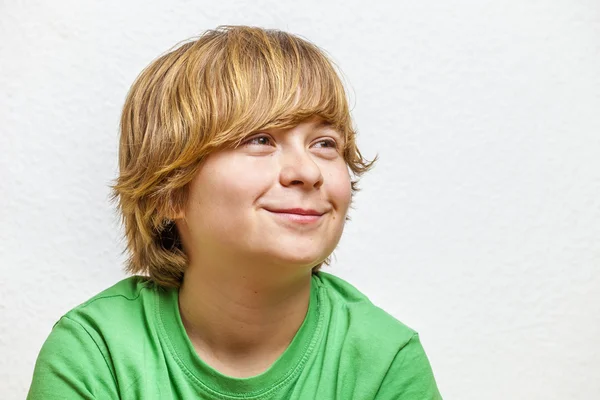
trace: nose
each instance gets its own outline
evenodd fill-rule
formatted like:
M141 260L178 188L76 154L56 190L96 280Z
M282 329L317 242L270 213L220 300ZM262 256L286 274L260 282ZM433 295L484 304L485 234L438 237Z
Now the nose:
M324 179L320 168L311 155L304 149L291 149L282 155L280 178L280 183L285 187L296 185L308 189L313 188L317 189L321 187Z

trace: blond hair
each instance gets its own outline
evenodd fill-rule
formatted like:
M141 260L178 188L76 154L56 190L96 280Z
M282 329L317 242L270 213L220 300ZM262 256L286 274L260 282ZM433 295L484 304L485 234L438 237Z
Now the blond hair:
M312 116L319 116L334 126L345 138L344 159L355 177L369 170L377 157L370 162L363 158L357 147L345 90L333 64L321 49L300 37L282 31L243 26L219 26L159 57L141 72L127 94L120 121L119 174L112 188L111 200L116 202L125 231L128 256L125 268L128 273L147 275L161 287L180 287L188 261L172 217L184 208L187 198L187 186L208 154L219 149L236 146L250 133L263 129L292 127ZM312 268L314 273L324 264L330 264L330 257ZM357 180L352 180L352 194L357 191Z

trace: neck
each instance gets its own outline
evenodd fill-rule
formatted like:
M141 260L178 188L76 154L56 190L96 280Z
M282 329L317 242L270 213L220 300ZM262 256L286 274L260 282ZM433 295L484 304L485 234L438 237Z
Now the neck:
M179 292L179 306L183 322L189 337L201 358L209 358L214 360L238 362L242 359L250 360L260 358L264 360L274 361L289 345L305 318L310 300L311 270L306 268L295 269L283 268L271 269L263 268L244 268L239 266L234 269L221 265L203 263L203 268L199 265L190 265L186 271L183 283Z

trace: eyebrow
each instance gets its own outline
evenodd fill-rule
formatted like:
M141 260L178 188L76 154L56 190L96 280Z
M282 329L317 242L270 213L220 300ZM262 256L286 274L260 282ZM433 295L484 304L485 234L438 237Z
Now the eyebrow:
M314 129L317 130L322 130L329 129L339 133L337 129L335 129L334 124L328 121L321 121L316 125Z
M332 123L328 121L322 120L315 126L315 129L319 129L328 128L332 127Z
M320 121L314 128L314 130L330 130L332 131L343 140L345 139L343 135L336 129L334 128L332 123L328 121Z

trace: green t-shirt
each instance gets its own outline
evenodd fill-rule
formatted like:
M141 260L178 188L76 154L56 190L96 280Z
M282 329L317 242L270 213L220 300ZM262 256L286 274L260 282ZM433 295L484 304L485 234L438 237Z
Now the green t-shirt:
M248 378L235 378L222 374L207 364L197 355L181 321L178 306L178 289L159 289L140 276L127 278L70 311L56 323L41 350L36 363L28 399L145 399L310 399L339 400L395 399L441 399L429 362L419 340L418 334L372 303L354 287L339 277L320 271L312 276L309 308L304 321L287 349L264 373Z

